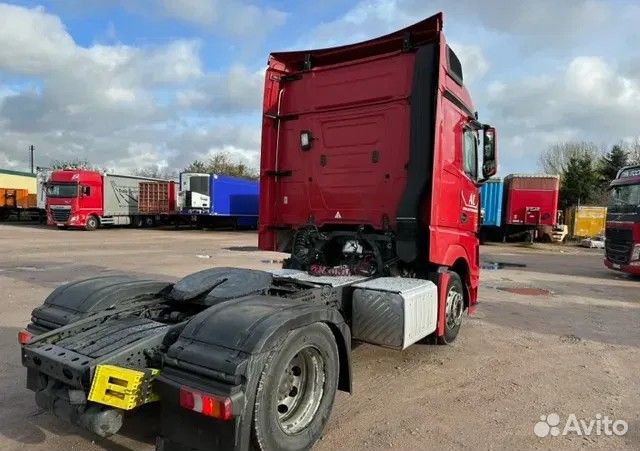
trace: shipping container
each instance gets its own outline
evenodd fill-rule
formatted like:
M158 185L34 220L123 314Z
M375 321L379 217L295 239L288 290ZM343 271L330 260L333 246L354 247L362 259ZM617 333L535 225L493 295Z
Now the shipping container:
M504 211L503 215L505 225L528 226L547 225L554 226L557 222L557 212L560 180L558 175L531 175L511 174L504 178Z
M160 214L164 215L171 214L175 214L176 210L176 182L172 181L157 182L149 181L145 181L139 183L139 213L156 215Z
M25 190L30 193L37 193L37 182L36 175L31 173L2 169L0 169L0 188L11 189L20 189Z
M607 208L599 206L576 206L565 209L565 222L569 228L569 235L575 237L588 237L604 235L606 224Z
M502 223L503 190L504 184L502 180L498 178L488 180L482 185L480 190L482 214L482 227L500 227Z

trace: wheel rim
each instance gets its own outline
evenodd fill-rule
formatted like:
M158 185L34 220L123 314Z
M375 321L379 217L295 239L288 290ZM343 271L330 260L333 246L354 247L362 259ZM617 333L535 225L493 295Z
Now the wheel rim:
M456 286L452 286L449 290L447 295L446 312L446 322L449 329L453 328L457 326L461 323L462 319L462 315L464 310L464 299L462 293L461 294Z
M317 349L309 346L300 350L283 369L279 379L277 394L277 402L276 406L278 422L282 430L287 434L291 435L299 432L308 426L314 418L323 397L325 377L325 366L323 357Z

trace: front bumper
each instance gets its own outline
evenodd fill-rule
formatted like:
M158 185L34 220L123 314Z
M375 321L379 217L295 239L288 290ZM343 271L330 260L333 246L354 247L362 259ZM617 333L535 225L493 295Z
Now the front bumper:
M627 273L635 275L640 275L640 261L634 261L626 265L616 264L611 262L605 258L604 261L605 266L610 269Z
M74 227L81 228L85 227L87 218L87 214L77 213L72 213L65 221L58 220L52 215L51 211L47 211L47 224L51 226L66 227Z

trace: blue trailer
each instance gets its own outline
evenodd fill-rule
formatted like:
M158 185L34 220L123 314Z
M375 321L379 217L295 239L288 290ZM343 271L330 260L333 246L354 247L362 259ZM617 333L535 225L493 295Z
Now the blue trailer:
M259 185L257 181L217 174L189 173L180 173L180 190L178 196L178 202L181 215L191 217L198 225L207 226L229 226L243 228L256 228L258 219Z
M482 185L480 190L481 204L481 215L482 219L480 232L483 239L488 237L499 238L501 233L503 200L504 184L502 179L498 178L491 178Z

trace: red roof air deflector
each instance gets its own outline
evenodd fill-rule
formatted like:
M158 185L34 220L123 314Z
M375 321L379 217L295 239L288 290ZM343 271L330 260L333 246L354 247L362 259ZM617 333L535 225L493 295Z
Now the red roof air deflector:
M354 44L331 48L312 50L271 53L269 60L269 66L282 70L293 71L302 70L306 59L310 59L312 66L336 64L346 61L350 61L396 51L402 48L404 40L409 37L412 46L419 46L425 43L434 41L443 27L443 14L439 13L405 28L384 36Z

